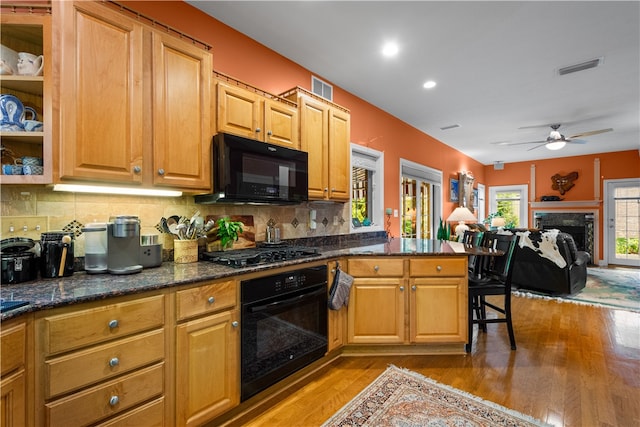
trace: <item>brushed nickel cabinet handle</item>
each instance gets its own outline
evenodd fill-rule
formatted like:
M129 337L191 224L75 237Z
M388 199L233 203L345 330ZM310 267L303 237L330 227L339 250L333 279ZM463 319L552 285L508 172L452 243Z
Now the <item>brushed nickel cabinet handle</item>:
M110 329L114 329L118 327L119 325L119 324L118 320L114 319L110 321L109 320L108 326Z
M109 366L111 367L115 367L119 365L119 359L116 357L114 357L109 360Z
M209 304L213 304L215 302L215 298L212 296L210 296L207 301L208 301Z

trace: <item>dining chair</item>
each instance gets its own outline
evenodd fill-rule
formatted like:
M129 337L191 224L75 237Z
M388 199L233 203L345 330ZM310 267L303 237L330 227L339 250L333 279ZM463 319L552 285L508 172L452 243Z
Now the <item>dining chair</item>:
M469 246L476 247L481 245L484 234L482 231L478 231L466 230L463 235L462 243ZM474 255L470 255L468 258L468 269L469 275L473 275L477 274L478 262L478 257Z
M482 246L500 251L505 254L498 256L478 256L475 274L470 274L468 281L468 341L466 345L466 353L471 351L473 336L473 325L478 324L478 334L481 330L486 333L486 325L490 323L506 323L512 350L516 350L516 345L512 322L511 307L511 279L514 265L515 249L518 243L519 235L512 234L485 233L482 242ZM502 306L493 299L489 302L486 298L488 296L503 296ZM497 317L487 318L487 308L491 309L497 313Z

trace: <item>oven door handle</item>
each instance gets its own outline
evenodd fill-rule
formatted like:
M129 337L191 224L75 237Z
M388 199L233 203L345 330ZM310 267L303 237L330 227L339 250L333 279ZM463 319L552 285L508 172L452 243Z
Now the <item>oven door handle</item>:
M249 307L249 312L254 313L265 311L272 309L276 307L281 307L295 304L308 299L312 299L320 295L325 292L325 289L321 288L320 289L311 293L308 293L284 300L278 301L263 305Z

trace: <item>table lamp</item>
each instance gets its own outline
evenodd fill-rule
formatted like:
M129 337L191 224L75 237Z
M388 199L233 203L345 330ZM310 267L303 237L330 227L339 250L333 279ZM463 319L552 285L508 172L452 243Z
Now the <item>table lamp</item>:
M465 223L465 221L471 221L476 222L477 220L475 216L471 212L468 208L464 207L457 207L451 214L447 219L447 222L453 222L457 220L458 224L455 228L455 233L458 241L461 241L465 231L469 231L469 227Z
M506 222L504 218L502 217L493 217L491 220L491 227L492 229L495 228L499 230L502 230L506 224Z

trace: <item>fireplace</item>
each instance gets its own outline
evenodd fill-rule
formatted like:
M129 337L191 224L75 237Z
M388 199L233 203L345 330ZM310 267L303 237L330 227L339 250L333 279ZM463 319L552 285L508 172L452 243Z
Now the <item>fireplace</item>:
M592 213L568 212L539 212L535 214L535 227L539 229L556 229L569 234L573 237L578 250L588 252L594 260L595 235L594 232L594 216Z

